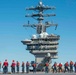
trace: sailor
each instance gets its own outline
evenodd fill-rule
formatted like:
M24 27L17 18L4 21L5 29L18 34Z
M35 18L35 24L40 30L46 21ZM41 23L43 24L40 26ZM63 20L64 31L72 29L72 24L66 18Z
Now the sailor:
M56 72L57 72L57 63L55 62L53 66L53 73Z
M32 64L33 68L33 73L36 73L36 62L35 62Z
M19 69L20 63L17 61L16 65L17 73L19 73Z
M3 64L3 73L8 73L8 63L7 59L6 59Z
M1 60L0 62L0 73L1 71Z
M22 68L22 73L26 72L25 71L25 63L23 61L21 66Z
M26 73L29 73L29 67L30 65L28 61L26 63Z
M67 61L64 65L65 70L64 71L65 74L66 70L69 72L69 67L68 69L69 65Z
M74 65L75 72L76 74L76 61Z
M16 64L14 60L13 59L11 66L11 72L14 73L15 73L15 68Z
M48 73L49 72L49 68L47 67L49 67L49 63L47 61L45 64L45 73Z
M70 61L70 72L73 72L73 61Z
M62 63L59 63L59 72L62 72Z

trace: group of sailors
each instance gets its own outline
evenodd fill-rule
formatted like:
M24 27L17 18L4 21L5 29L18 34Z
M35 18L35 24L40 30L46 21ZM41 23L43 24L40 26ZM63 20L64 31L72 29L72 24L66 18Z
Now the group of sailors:
M64 63L66 64L59 63L59 64L55 62L52 66L53 67L49 67L49 62L46 62L44 66L45 66L44 70L41 71L45 71L43 72L48 73L50 68L53 73L61 72L65 72L63 73L67 72L71 72L69 73L74 72L76 73L76 61L75 63L72 61L69 62ZM35 62L34 64L32 64L33 69L33 73L36 73L36 69L37 65ZM29 73L29 67L30 63L29 65L27 61L26 66L26 73Z
M17 61L16 63L15 60L12 60L12 62L10 66L11 68L11 72L14 73L17 71L18 74L19 72L20 63ZM3 63L3 64L0 62L0 72L1 70L1 64L2 64L3 72L4 73L8 73L8 68L9 64L7 60L7 58ZM25 69L24 63L23 61L21 66L22 68L22 72L24 72L24 67ZM16 70L15 72L15 68L16 66Z
M53 73L61 72L65 72L63 73L68 72L73 72L73 70L76 74L76 61L74 64L73 61L68 62L70 63L67 62L63 65L64 64L60 63L59 64L55 62L52 66L51 70L52 70ZM11 68L11 73L17 73L15 72L19 73L20 71L20 63L17 61L16 63L15 60L12 60L12 62L10 66ZM22 73L25 73L25 65L26 67L26 73L29 73L30 72L29 67L30 67L30 63L27 61L25 64L23 61L21 65L22 69ZM3 73L8 73L8 68L9 64L7 60L7 58L3 63L1 67L1 61L0 64L0 71L2 66L3 69ZM46 71L44 72L47 73L49 72L49 62L46 62L44 66L45 66L45 69L42 71ZM31 65L33 68L33 73L36 73L37 64L35 62Z
M16 63L15 60L12 60L12 62L10 66L11 68L11 73L19 73L20 71L20 63L17 61ZM4 74L8 73L8 68L9 64L7 60L7 58L3 63L3 65L0 61L0 72L1 70L1 66L3 68L3 72ZM26 63L24 62L23 61L21 65L22 69L22 73L25 73L25 65L26 67L26 73L30 73L29 72L30 63L27 61ZM36 72L36 63L34 63L32 64L33 70L33 72Z
M66 62L64 65L61 63L58 64L55 62L52 67L53 71L53 73L56 72L65 72L63 73L67 72L71 72L70 73L74 71L76 74L76 61L74 64L73 61L69 61L71 62Z

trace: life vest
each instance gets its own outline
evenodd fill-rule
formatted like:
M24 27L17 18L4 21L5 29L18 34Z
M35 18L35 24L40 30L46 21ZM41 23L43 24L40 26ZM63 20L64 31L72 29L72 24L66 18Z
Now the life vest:
M74 65L76 68L76 63Z
M29 66L29 63L27 61L26 66Z
M69 66L69 64L67 63L65 63L65 66Z
M55 67L58 65L55 63L54 66Z
M71 60L70 65L73 65L73 62Z
M22 63L22 67L25 66L25 63Z
M16 66L19 66L20 64L21 63L17 62Z
M47 64L46 62L45 66L49 66L48 62Z
M36 67L36 64L34 62L33 67Z
M14 63L13 61L11 67L15 67L16 63L15 65L15 61Z
M2 65L7 67L8 66L8 62L6 61L3 63L4 64Z
M62 67L62 64L60 62L59 67Z

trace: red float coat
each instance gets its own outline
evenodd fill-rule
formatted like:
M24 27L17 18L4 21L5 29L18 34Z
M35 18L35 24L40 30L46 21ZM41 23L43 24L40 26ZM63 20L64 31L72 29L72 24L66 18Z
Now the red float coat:
M4 64L2 65L7 67L8 66L8 62L6 61L3 63Z
M70 65L68 63L64 63L66 64L64 65L68 67Z
M47 64L46 62L45 66L49 66L48 62Z
M16 65L16 63L14 62L12 62L11 67L15 67Z
M62 64L60 62L59 67L62 67Z

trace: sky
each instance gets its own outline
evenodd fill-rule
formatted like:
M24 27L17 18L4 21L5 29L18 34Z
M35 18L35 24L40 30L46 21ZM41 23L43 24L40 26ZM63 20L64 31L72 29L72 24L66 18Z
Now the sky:
M25 8L33 6L36 6L40 0L0 0L0 60L2 63L7 59L9 63L9 67L11 63L13 61L11 60L19 61L21 63L22 61L26 62L27 61L31 62L31 61L35 60L35 57L26 50L26 46L21 43L21 41L27 39L27 38L30 39L34 33L35 34L36 34L36 30L35 30L31 28L26 28L22 26L25 24L27 24L28 20L29 20L31 24L36 23L37 23L37 21L31 18L26 18L25 15L29 13L30 13L30 14L34 12L37 13L34 11L26 11ZM44 5L55 6L56 8L56 10L49 10L44 12L47 13L56 13L56 16L54 17L45 18L44 22L45 21L53 21L53 22L58 24L57 30L55 30L55 27L50 27L47 29L47 33L49 34L53 33L61 36L60 37L58 48L57 51L58 49L58 59L52 59L52 62L56 62L55 61L59 63L60 62L64 63L64 62L72 60L74 63L76 60L76 0L42 0L42 1Z

